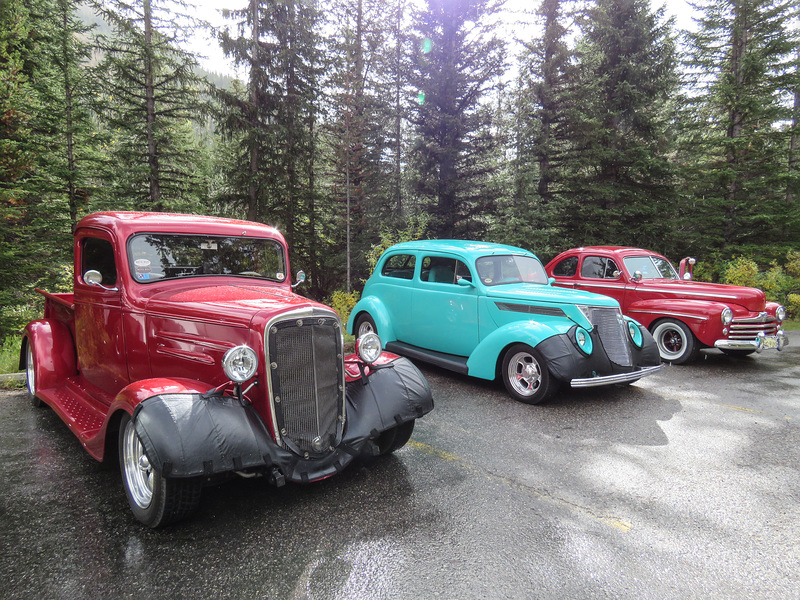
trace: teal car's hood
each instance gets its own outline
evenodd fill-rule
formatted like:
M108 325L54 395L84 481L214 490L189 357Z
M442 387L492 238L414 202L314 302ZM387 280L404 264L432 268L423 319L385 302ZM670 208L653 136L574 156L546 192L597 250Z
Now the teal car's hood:
M486 297L499 299L560 304L572 304L593 306L618 307L618 302L611 297L584 291L553 287L548 285L524 283L517 283L486 287Z

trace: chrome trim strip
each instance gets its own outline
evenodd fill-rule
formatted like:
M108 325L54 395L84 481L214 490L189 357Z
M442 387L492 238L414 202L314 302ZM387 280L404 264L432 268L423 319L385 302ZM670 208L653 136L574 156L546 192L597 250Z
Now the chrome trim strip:
M675 312L671 312L651 310L629 309L628 312L631 313L650 314L670 316L686 318L689 318L702 321L707 321L708 317L687 314Z
M665 290L661 288L648 288L644 286L635 288L638 291L654 292L664 294L670 294L678 296L693 296L706 298L721 299L733 300L735 301L740 299L735 296L720 294L698 292Z
M565 313L561 308L530 305L504 302L495 302L496 307L501 311L518 312L528 314L536 314L545 316L566 317Z
M645 367L632 372L606 376L577 379L572 379L570 382L571 387L576 388L593 387L612 384L624 383L634 381L646 376L653 374L663 368L663 363L657 366Z

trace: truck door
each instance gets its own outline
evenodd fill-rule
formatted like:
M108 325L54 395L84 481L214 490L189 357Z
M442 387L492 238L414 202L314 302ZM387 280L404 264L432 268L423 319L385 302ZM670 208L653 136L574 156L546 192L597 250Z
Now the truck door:
M76 233L76 269L74 302L75 306L75 329L79 373L85 381L112 397L128 383L128 375L123 324L122 296L117 283L119 266L116 259L118 254L110 237L100 231L89 230ZM85 279L88 271L99 271L101 278L99 284L91 284Z

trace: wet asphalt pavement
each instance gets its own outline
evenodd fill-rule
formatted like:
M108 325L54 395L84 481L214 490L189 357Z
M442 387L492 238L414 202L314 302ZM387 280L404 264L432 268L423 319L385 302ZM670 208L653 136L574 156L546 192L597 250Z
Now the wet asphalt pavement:
M791 335L793 347L737 360L709 350L697 364L666 369L629 387L564 392L546 404L533 407L513 402L499 386L422 366L435 394L436 410L419 421L411 443L391 457L353 466L341 475L318 484L272 488L262 480L236 480L204 490L200 508L189 520L162 530L146 530L130 515L117 470L105 470L86 453L51 409L34 409L21 392L0 391L0 598L92 598L459 599L607 598L620 599L792 599L800 596L800 340Z

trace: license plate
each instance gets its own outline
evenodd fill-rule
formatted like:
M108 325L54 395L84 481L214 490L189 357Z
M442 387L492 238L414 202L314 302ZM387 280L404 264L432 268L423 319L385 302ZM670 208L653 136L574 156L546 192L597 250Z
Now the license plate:
M777 336L772 336L763 338L763 349L773 349L778 348L778 340Z

